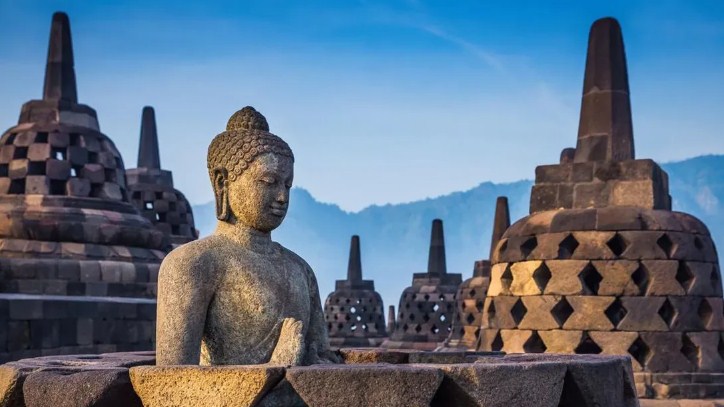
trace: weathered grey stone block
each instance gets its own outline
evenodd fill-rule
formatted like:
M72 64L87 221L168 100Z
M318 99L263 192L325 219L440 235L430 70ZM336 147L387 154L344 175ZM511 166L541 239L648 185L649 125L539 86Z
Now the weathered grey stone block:
M610 187L608 183L598 182L593 182L589 183L579 183L574 185L574 193L573 206L576 208L602 207L607 205L609 201Z
M146 407L156 407L188 405L223 406L231 405L242 406L253 406L284 377L284 367L246 365L248 366L141 366L129 369L133 387Z
M395 365L380 365L367 364L363 365L324 366L292 367L287 370L286 378L304 401L311 406L338 406L361 405L388 406L429 406L443 378L443 374L438 368L418 365L413 366Z
M567 233L571 231L591 230L596 228L597 216L597 211L592 209L572 209L570 210L558 211L553 218L550 227L550 232L563 232Z
M542 363L532 366L525 363L505 363L490 364L477 363L473 364L444 365L439 367L446 375L431 405L436 406L532 406L543 406L558 407L562 392L566 367L563 363Z
M23 393L26 407L43 407L51 405L61 407L89 407L93 406L124 407L142 406L140 400L133 390L129 378L127 369L105 369L79 371L75 370L40 371L29 374L23 383Z

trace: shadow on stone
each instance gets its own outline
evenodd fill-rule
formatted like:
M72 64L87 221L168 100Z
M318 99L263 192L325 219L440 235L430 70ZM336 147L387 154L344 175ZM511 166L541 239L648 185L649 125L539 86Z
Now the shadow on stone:
M559 403L559 407L577 407L586 406L586 402L581 391L569 370L565 375L561 397Z

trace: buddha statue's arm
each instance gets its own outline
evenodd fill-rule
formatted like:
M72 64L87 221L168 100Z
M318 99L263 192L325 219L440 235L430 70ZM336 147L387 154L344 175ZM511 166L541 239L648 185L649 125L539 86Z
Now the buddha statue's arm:
M307 264L307 272L309 277L310 297L310 325L306 336L305 343L307 347L306 355L304 364L335 363L339 363L339 359L334 352L330 351L327 331L322 308L317 280L311 268Z
M213 263L204 261L204 257L193 250L183 250L191 248L184 246L171 252L164 260L159 271L157 305L156 348L157 365L199 365L201 343L208 306L215 290L215 283L212 275Z

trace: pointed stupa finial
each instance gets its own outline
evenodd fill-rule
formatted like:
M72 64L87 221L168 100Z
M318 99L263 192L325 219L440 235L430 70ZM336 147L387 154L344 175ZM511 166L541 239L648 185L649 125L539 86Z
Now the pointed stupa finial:
M351 282L361 282L362 280L361 260L360 249L360 240L358 235L354 235L351 239L349 259L348 267L347 280Z
M146 105L142 111L142 115L140 137L138 157L138 168L160 169L160 156L154 108Z
M608 17L594 22L590 30L584 80L583 93L575 158L575 162L598 161L615 161L630 160L635 158L627 69L624 45L620 25L616 19Z
M57 12L53 14L49 43L43 95L43 99L60 100L77 103L77 94L76 81L74 69L74 62L69 20L67 15L62 12Z
M497 197L493 226L493 230L491 239L490 256L492 260L495 249L506 230L510 227L510 219L508 201L507 197L503 196Z
M443 229L443 224L441 219L435 219L432 223L432 227L428 265L428 274L439 275L446 275L446 266L445 249Z

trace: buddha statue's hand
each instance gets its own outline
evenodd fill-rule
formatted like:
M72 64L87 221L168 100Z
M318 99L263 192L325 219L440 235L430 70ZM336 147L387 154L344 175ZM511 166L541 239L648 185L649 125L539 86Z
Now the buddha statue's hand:
M287 365L300 365L303 358L305 347L303 335L303 322L292 318L285 318L282 323L278 341L270 359L270 364Z

